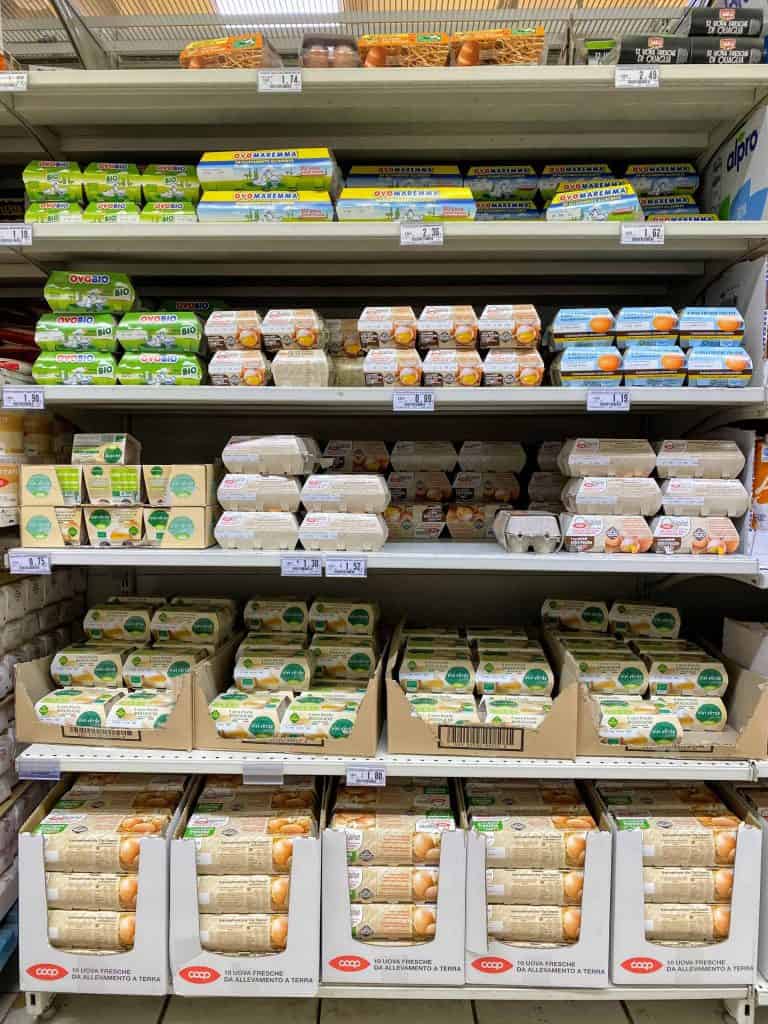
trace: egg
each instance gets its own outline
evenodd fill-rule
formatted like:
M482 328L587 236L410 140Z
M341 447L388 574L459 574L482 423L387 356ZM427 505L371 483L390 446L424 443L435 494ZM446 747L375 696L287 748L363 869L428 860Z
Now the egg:
M295 340L298 346L305 349L313 348L316 343L316 336L315 331L311 328L297 328Z
M282 909L287 908L290 884L289 876L276 876L271 879L270 890L271 899L273 907Z
M684 368L685 364L685 358L683 354L671 353L665 353L661 358L661 368L667 370L678 371Z
M135 910L138 890L138 875L128 875L120 879L118 889L120 908L128 910Z
M438 886L437 879L437 871L414 870L413 874L412 883L413 898L418 901L426 901L436 899Z
M432 855L435 849L435 837L425 833L416 832L413 838L413 850L414 858L418 861L425 861Z
M370 68L382 67L386 65L387 57L386 49L382 46L372 46L368 51L365 59L364 66Z
M324 45L316 44L309 47L304 53L302 58L302 62L305 67L314 68L321 68L328 67L330 63L328 48Z
M520 372L519 379L520 386L538 386L541 381L541 373L535 368L528 368Z
M595 315L590 322L590 329L593 333L600 334L608 333L613 329L614 323L613 318L605 315Z
M738 551L739 545L739 541L738 537L732 537L730 538L724 538L724 541L726 554L732 554Z
M607 352L598 356L597 363L598 369L606 373L610 373L618 371L621 363L620 358L617 354L611 352Z
M458 325L454 331L454 335L457 345L465 347L472 347L475 341L476 333L471 325Z
M417 497L424 497L428 500L434 502L440 501L444 497L440 488L435 487L433 488L428 488L424 494L418 494Z
M427 907L418 907L414 910L413 921L413 926L415 934L420 935L434 935L436 930L436 923L434 911Z
M477 66L480 62L480 47L478 42L474 41L466 41L460 46L456 60L459 66Z
M667 314L656 314L652 320L652 326L654 330L661 332L670 332L676 329L678 322L677 317Z
M567 899L580 901L582 896L584 880L583 872L579 871L569 871L563 875L563 889L564 895Z
M479 386L481 379L481 375L480 371L470 368L466 368L460 371L459 376L459 383L464 386Z
M585 861L586 851L586 838L582 835L568 835L565 840L565 850L567 863L574 866L583 866Z
M343 345L344 354L350 357L356 357L360 355L362 351L362 345L359 339L347 339Z
M738 354L726 354L724 361L725 368L730 371L737 372L743 372L747 370L748 366L746 358Z
M335 48L332 62L334 67L357 67L359 64L359 58L357 53L352 47L342 45Z
M120 915L118 925L118 934L120 945L124 947L133 947L135 936L135 915L131 913L129 914Z
M521 325L516 329L515 334L517 341L523 345L534 345L538 338L538 333L535 328L529 325Z
M418 370L414 368L406 368L400 371L398 379L402 386L418 386L420 379L420 374Z
M723 899L730 900L732 894L734 873L732 868L722 868L715 871L714 882L715 894L718 899Z
M739 318L732 316L721 316L717 318L717 327L724 332L732 333L741 330L742 324Z
M394 330L393 335L394 342L397 347L406 348L411 348L416 337L416 333L415 328L409 325L397 325Z
M730 906L717 906L713 908L713 933L716 938L725 938L728 936L730 927Z
M718 834L715 839L715 855L718 863L725 864L731 864L735 861L736 845L737 840L735 831L726 831Z
M274 916L270 922L270 941L273 946L281 948L285 946L287 941L288 927L288 917L284 915Z
M245 349L258 349L260 346L261 338L258 332L250 330L245 330L240 332L239 339L240 346Z
M580 932L581 913L578 908L571 907L563 911L562 918L562 925L564 937L570 940L578 940Z

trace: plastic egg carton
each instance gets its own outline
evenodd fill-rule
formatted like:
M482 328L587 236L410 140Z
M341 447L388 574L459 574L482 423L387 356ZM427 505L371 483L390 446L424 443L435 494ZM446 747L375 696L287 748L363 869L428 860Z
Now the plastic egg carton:
M507 552L519 554L529 552L537 554L552 554L562 547L562 537L557 516L549 513L524 511L502 510L497 515L494 522L494 534L499 543Z

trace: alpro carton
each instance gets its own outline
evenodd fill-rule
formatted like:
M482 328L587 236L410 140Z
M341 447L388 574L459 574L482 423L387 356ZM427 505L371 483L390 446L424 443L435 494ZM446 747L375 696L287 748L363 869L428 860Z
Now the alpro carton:
M214 466L210 464L194 465L175 465L145 464L142 468L147 503L152 506L175 507L173 506L196 507L213 506L216 502L216 482Z
M723 220L764 220L768 215L767 201L768 197L768 113L764 106L757 110L721 145L705 171L702 191L704 208L717 214Z

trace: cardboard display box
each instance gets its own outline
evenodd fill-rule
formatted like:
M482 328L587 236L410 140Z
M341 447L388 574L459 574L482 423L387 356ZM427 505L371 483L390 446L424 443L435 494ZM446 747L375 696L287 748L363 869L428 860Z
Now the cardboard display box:
M544 723L536 730L505 726L471 725L467 726L433 725L412 714L405 694L396 678L402 625L397 630L391 644L386 669L386 686L388 749L390 753L435 756L446 755L492 757L519 755L523 757L573 759L576 755L576 736L574 726L577 714L577 693L571 688L559 687L553 699L553 706Z
M215 544L214 527L219 514L218 506L180 507L174 505L170 508L164 507L144 507L143 512L145 539L144 544L148 547L167 549L203 549Z
M279 953L230 956L204 950L200 943L195 839L182 839L191 805L191 801L176 830L171 845L171 881L170 956L173 992L184 996L312 996L317 994L319 977L321 867L319 838L298 838L294 840L290 879L290 893L288 915L288 938L286 949Z
M758 929L757 970L763 977L768 970L768 893L764 881L768 876L768 820L752 808L737 791L737 787L732 784L724 785L717 788L725 797L727 803L742 815L747 816L760 828L762 838L760 862L761 878L764 882L759 888L760 893ZM738 789L749 789L750 783L739 783ZM756 785L765 788L765 782Z
M466 834L461 828L443 833L441 841L436 935L432 941L398 945L367 943L351 937L350 901L346 841L345 833L325 827L329 817L327 804L322 814L322 957L321 980L328 983L418 985L464 985L464 967L466 856ZM332 795L330 786L325 796Z
M99 727L62 726L38 720L34 709L36 702L57 688L51 679L49 669L52 658L44 658L16 665L16 735L19 742L55 744L83 744L127 748L190 750L194 748L193 735L193 696L198 686L208 689L222 688L222 684L229 671L239 638L232 638L210 658L193 666L191 681L182 686L175 706L163 729L131 729L121 730Z
M86 535L82 506L30 506L22 505L19 512L20 544L25 547L61 548L86 544Z
M216 480L215 467L211 464L189 465L174 465L144 464L142 470L148 505L158 507L200 507L216 505Z
M723 699L727 709L728 719L724 731L684 731L682 742L672 749L654 749L636 746L619 746L602 742L598 733L600 712L585 686L579 683L573 666L566 657L561 675L561 687L578 693L578 725L577 756L644 757L675 759L693 757L699 760L744 759L764 759L768 751L768 689L765 678L727 658L719 656L727 668L730 682Z
M725 617L723 629L723 651L726 656L745 668L764 677L768 677L768 626L758 621L741 621Z
M184 794L169 826L167 837L142 837L138 876L139 887L134 948L128 952L99 954L73 953L54 947L49 943L44 854L44 837L31 833L71 784L67 780L55 787L27 820L19 837L19 897L20 921L19 956L21 987L24 991L94 993L116 995L162 995L171 990L167 952L169 908L168 871L170 837L189 797L189 791Z
M33 465L20 466L21 479L20 484L20 503L26 506L76 506L84 502L83 480L83 467L78 465Z
M645 918L642 834L640 830L620 831L604 804L603 809L612 832L614 857L610 971L612 983L619 985L655 986L684 985L754 985L757 952L759 903L754 894L760 890L762 835L756 819L751 816L749 824L742 823L738 830L730 919L730 934L726 940L707 945L665 945L645 940Z
M606 822L600 821L602 831L588 833L581 910L581 927L579 940L572 944L549 947L509 943L489 938L487 930L486 865L486 839L482 833L469 830L467 834L466 942L465 980L467 984L475 985L586 988L604 988L608 986L611 884L612 837ZM591 791L586 801L597 821L601 819Z
M343 738L317 736L297 737L254 737L246 739L231 739L220 736L208 711L209 704L218 693L228 688L232 682L234 663L234 650L230 664L225 671L204 676L198 672L193 681L194 748L207 750L304 754L339 756L371 757L376 755L383 722L382 699L383 654L374 675L369 681L366 694L359 707L355 724L348 736Z

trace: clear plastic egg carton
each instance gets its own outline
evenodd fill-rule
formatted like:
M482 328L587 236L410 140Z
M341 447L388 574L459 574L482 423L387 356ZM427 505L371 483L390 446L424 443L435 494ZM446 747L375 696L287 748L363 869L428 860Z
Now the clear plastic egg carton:
M505 551L518 554L529 552L537 554L552 554L562 547L562 537L557 517L552 513L509 510L500 510L494 521L494 535Z

